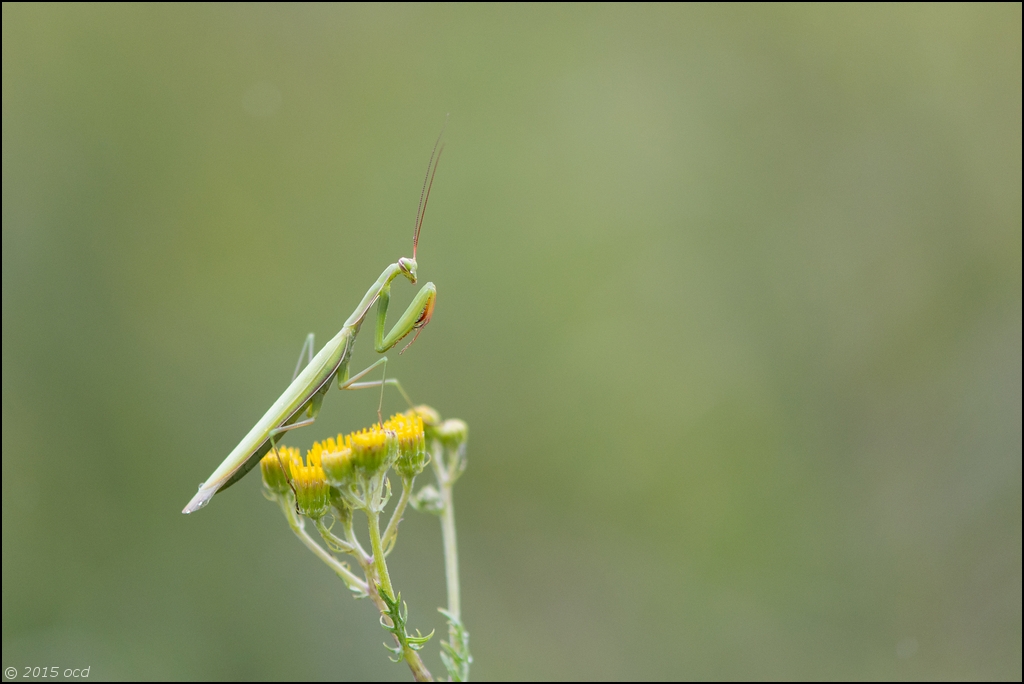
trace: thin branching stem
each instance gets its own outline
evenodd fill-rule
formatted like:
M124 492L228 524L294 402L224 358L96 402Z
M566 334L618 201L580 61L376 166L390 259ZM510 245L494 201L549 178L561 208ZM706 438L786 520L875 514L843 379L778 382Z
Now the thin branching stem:
M348 541L354 548L359 561L362 566L369 566L371 563L371 556L363 547L355 534L353 526L353 516L349 515L343 522L343 527Z
M382 536L382 543L385 550L385 555L389 554L394 545L397 534L398 526L411 497L413 486L413 478L403 478L403 488L398 502L392 514L389 522Z
M313 521L321 536L332 551L358 556L358 550L348 542L334 535L324 523L322 518Z
M280 496L276 498L292 530L304 545L331 568L345 583L352 591L362 594L369 594L369 586L367 582L361 579L315 541L305 529L303 520L299 518L289 497Z

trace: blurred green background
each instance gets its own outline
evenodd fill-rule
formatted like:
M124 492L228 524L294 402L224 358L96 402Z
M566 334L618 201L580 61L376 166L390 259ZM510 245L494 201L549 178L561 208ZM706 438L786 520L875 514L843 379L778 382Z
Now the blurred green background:
M100 679L409 679L408 669L387 663L372 605L351 600L332 574L296 542L252 475L192 517L179 514L189 497L287 384L305 334L333 335L382 268L410 251L413 218L431 145L449 112L446 148L419 246L420 277L438 285L437 315L416 344L389 366L417 400L470 423L470 468L456 491L465 610L478 679L749 678L1021 678L1021 6L788 7L590 6L4 6L3 24L3 597L3 666L87 667ZM435 607L445 604L438 523L408 514L391 569L417 628L443 628ZM288 438L295 447L374 420L375 392L329 393L319 424ZM365 330L352 368L375 358ZM404 309L415 288L396 282L394 303ZM435 642L426 663L441 674Z

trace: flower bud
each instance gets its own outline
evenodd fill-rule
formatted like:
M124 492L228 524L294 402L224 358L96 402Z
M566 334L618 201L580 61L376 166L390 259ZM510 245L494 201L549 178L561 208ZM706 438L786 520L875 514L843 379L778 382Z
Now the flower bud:
M433 408L427 405L423 404L410 409L403 414L409 417L417 416L427 425L431 426L439 424L441 420L440 414Z
M468 425L463 421L459 419L449 419L444 421L435 428L437 438L441 440L442 444L447 448L453 449L466 442L468 435Z
M428 439L432 438L432 429L441 423L441 418L439 413L431 407L426 405L419 405L407 411L403 414L409 417L417 416L422 420L426 433Z

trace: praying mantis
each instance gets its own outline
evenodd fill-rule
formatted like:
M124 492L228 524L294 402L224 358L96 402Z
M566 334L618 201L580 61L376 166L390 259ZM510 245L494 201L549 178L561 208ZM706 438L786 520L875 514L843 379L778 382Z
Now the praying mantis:
M431 154L417 212L414 232L412 258L402 257L385 268L338 333L314 356L314 338L312 333L306 338L292 382L274 403L204 483L182 512L188 515L206 506L212 497L244 477L276 444L278 436L288 431L310 425L315 421L326 393L335 379L339 390L373 387L398 383L393 380L360 382L366 375L387 362L387 357L382 357L362 371L349 378L349 363L356 337L365 318L374 303L378 304L374 346L377 353L384 354L415 329L416 334L406 347L412 344L432 316L436 300L436 288L431 281L424 285L389 333L384 334L391 282L401 274L413 284L417 282L417 247L424 215L443 146L441 142L442 131ZM305 357L310 358L303 369L302 362Z

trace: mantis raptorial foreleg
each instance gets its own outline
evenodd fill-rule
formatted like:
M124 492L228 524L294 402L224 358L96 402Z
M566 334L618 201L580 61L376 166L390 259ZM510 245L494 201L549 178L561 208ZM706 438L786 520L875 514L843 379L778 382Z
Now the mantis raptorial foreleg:
M417 333L400 353L404 353L405 349L415 341L421 330L430 319L436 299L436 292L431 284L425 285L417 294L409 306L388 334L384 335L387 311L390 301L390 285L388 284L381 288L378 298L378 310L375 337L375 349L378 353L382 353L395 346L398 342L415 329Z

